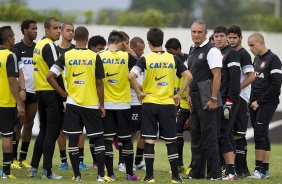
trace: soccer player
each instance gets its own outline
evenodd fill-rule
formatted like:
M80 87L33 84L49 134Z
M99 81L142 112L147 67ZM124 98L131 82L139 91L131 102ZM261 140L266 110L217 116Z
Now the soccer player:
M38 110L39 114L40 130L35 142L31 164L32 167L29 171L28 177L35 177L37 173L38 168L41 157L43 153L43 168L41 178L44 179L60 179L63 177L57 175L52 172L52 163L55 146L55 144L60 132L62 124L63 112L63 101L61 97L46 80L46 76L49 70L58 58L59 52L53 41L59 40L61 31L61 23L57 18L51 17L46 20L44 24L45 32L45 37L41 40L38 41L35 47L33 56L34 70L34 86L38 96ZM63 88L63 81L62 77L58 77L57 80Z
M2 137L3 163L3 172L1 178L6 179L15 179L16 177L10 172L11 164L13 158L12 147L12 143L13 131L15 123L15 117L18 110L18 117L24 117L25 112L24 105L20 97L19 93L21 89L17 80L18 74L18 65L16 57L10 50L13 46L15 41L14 33L10 26L4 26L0 28L0 81L1 85L0 92L0 125L1 123L0 130Z
M89 34L88 30L85 27L81 26L76 28L74 35L74 38L76 42L76 47L60 56L56 62L51 68L47 76L47 80L62 97L67 97L66 106L66 112L64 120L64 125L63 132L69 136L69 145L68 150L74 173L74 181L81 181L81 174L79 170L79 149L78 145L79 139L79 135L83 134L84 125L88 136L94 139L95 151L98 163L98 175L97 182L107 182L113 180L109 177L105 176L104 166L105 156L105 150L103 134L103 124L101 118L105 116L104 101L104 88L102 80L104 77L104 72L101 58L94 52L86 48ZM55 77L60 75L65 67L67 86L66 91L59 86L55 79Z
M19 79L21 85L21 89L20 93L21 97L25 104L26 113L23 122L23 127L19 126L18 132L20 137L21 132L21 128L23 128L22 133L22 143L19 158L19 162L17 159L17 155L18 139L13 146L14 159L11 168L31 168L30 164L26 159L31 138L32 132L32 128L34 123L34 119L37 111L37 97L36 93L34 89L33 66L33 51L35 47L35 40L37 36L37 25L36 21L32 20L24 20L21 24L21 31L24 36L22 40L14 46L15 53L18 59L19 63L19 70L20 74Z
M104 37L97 35L98 36L93 36L89 39L88 44L88 49L94 51L92 52L98 53L104 50L107 44L105 39L104 38ZM93 169L98 169L97 160L94 153L94 147L95 147L94 143L94 139L92 138L90 138L89 141L90 150L93 160Z
M179 58L175 57L171 54L164 52L162 47L163 41L163 31L156 27L151 27L147 34L147 39L152 52L139 59L137 63L130 72L129 78L131 85L137 93L139 101L142 101L142 112L141 135L145 140L144 155L146 166L146 175L143 182L155 183L153 168L155 154L154 147L155 140L157 137L158 129L161 138L166 142L168 157L170 163L172 174L172 183L182 183L182 180L179 175L178 170L178 154L176 140L177 140L176 133L176 116L175 105L178 105L182 95L187 88L192 79L191 73L187 69ZM175 71L179 76L180 74L185 78L182 86L178 93L174 95L174 89ZM139 89L136 77L145 71L145 75L143 85L143 90ZM159 121L159 129L157 124Z
M179 173L184 173L185 169L183 161L183 153L184 141L183 137L184 127L185 122L188 120L190 114L189 107L187 99L187 91L185 91L182 96L180 102L180 106L178 111L177 122L177 146L179 158L179 162L178 169ZM175 38L171 38L166 42L165 47L168 53L172 54L179 57L185 66L188 68L188 54L183 53L181 49L181 44L179 40ZM183 80L182 76L175 76L175 82L176 84L175 88L175 92L178 92L183 82Z
M136 58L132 55L126 52L121 51L123 43L123 39L122 34L117 31L112 31L108 38L108 50L100 53L99 54L103 63L105 75L103 81L105 89L105 109L108 111L104 119L104 131L106 154L105 152L106 158L105 162L109 177L114 178L113 165L113 152L112 143L116 133L120 142L122 142L122 153L125 161L126 169L126 180L139 180L140 178L133 173L133 146L131 140L132 127L130 107L130 100L131 102L130 93L130 85L128 79L129 70L133 67L136 62Z
M98 36L94 36L89 39L88 44L88 49L92 50L93 52L97 53L104 50L106 46L106 44L107 44L105 39L104 38L104 37L97 35Z
M233 180L237 179L235 168L235 153L236 149L234 145L233 138L233 132L232 132L236 116L239 109L240 80L240 76L241 72L240 67L240 58L238 53L228 44L227 37L228 32L226 27L222 26L218 26L214 28L213 36L214 35L215 46L220 49L223 56L221 74L221 81L220 92L223 103L223 113L220 124L219 149L224 158L226 166L226 170L225 174L222 179L225 180Z
M240 57L241 65L240 89L241 89L239 101L239 110L235 119L233 132L234 136L233 137L235 141L236 147L235 167L237 175L240 177L249 175L246 158L247 158L247 141L245 136L246 134L248 122L248 105L250 97L251 89L251 84L255 79L255 75L253 66L250 54L246 50L246 49L242 47L242 32L240 27L233 25L228 30L228 39L229 45L235 49Z
M191 26L191 35L194 43L190 50L188 60L188 69L192 72L193 80L189 87L190 91L188 98L189 105L192 110L189 119L190 123L191 143L191 149L193 161L192 169L185 179L201 178L205 178L205 173L204 166L206 165L210 170L206 177L214 180L221 179L220 162L218 149L218 105L217 99L219 94L221 79L222 55L220 51L212 45L206 37L207 31L206 23L202 20L195 20ZM203 107L199 90L198 83L208 81L212 79L211 90L211 96Z
M252 85L250 101L250 116L253 128L254 128L255 154L255 163L254 178L261 179L270 177L269 170L269 163L271 148L268 131L269 131L269 124L277 107L279 103L279 99L281 84L282 75L281 66L281 61L278 56L271 52L271 50L267 49L265 43L263 35L259 33L254 33L249 36L248 40L248 44L252 53L255 55L254 62L254 67L256 78Z
M145 170L145 164L142 162L144 150L144 139L140 137L137 137L137 131L140 131L141 127L141 117L142 105L139 101L136 94L135 90L131 88L131 104L130 102L131 107L131 111L133 127L133 132L132 136L134 140L135 139L138 140L137 145L135 157L134 165L133 165L135 169L140 170ZM135 37L130 40L130 48L134 51L135 55L139 58L143 55L145 47L145 44L143 40L139 37ZM138 84L140 89L142 89L142 85L143 81L142 79L142 75L141 75L137 77Z
M61 28L62 41L58 46L58 50L59 48L60 55L62 55L66 52L74 48L75 48L75 46L72 42L74 35L74 27L72 23L64 23ZM68 166L66 152L66 139L64 136L63 132L61 131L59 136L58 139L57 139L60 152L60 158L62 163L59 168L60 170L64 170L68 169ZM85 139L84 134L81 134L79 140L79 152L80 164L79 166L81 170L87 170L87 166L85 165L83 161L84 157L84 143Z

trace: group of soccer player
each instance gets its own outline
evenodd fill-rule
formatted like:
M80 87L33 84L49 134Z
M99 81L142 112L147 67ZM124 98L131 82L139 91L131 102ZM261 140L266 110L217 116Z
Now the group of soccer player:
M166 142L167 154L171 170L171 183L183 183L180 173L186 173L185 179L233 180L251 175L247 166L247 142L245 138L249 115L254 129L255 151L256 162L253 177L259 179L269 178L270 142L268 136L268 127L279 102L282 75L280 59L266 47L263 36L259 33L253 33L248 39L248 44L255 57L253 63L250 55L242 46L242 33L240 27L232 26L228 29L223 26L214 27L213 37L207 38L207 28L205 22L201 20L194 21L191 26L192 45L188 54L182 52L180 41L171 37L165 44L166 52L163 48L164 33L160 28L151 27L147 33L147 40L151 52L144 55L145 42L139 37L130 38L125 32L113 30L109 35L107 41L99 35L89 38L87 27L81 26L76 28L70 23L62 23L57 18L51 17L44 22L45 36L36 43L37 31L37 23L33 20L22 21L21 30L24 36L20 42L14 45L15 39L13 29L9 26L0 27L0 131L2 135L3 163L2 179L15 179L9 168L28 168L28 177L36 177L41 157L43 155L41 179L63 179L52 171L52 163L56 141L58 141L61 163L59 169L64 170L69 168L66 151L66 135L68 139L68 151L75 181L81 181L82 176L80 171L88 169L83 160L85 136L89 138L90 149L93 160L93 167L98 170L97 182L113 182L116 178L113 167L113 143L119 150L118 170L126 172L125 180L136 181L141 179L133 171L140 168L147 171L142 181L149 183L156 183L154 175L155 140L159 138ZM183 148L184 144L183 133L190 130L192 158L188 169L183 165ZM26 160L32 132L33 121L38 110L40 129L35 141L31 163ZM135 157L134 158L133 140L138 140ZM22 139L19 157L17 151L20 138ZM54 44L62 36L60 45ZM142 161L144 156L145 165Z

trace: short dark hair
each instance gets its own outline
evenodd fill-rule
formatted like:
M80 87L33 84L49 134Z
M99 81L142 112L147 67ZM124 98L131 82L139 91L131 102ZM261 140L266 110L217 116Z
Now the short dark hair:
M242 36L242 32L240 27L235 25L233 25L229 28L228 29L228 34L231 33L238 34L236 35L240 38Z
M76 28L74 34L74 39L77 41L83 41L88 39L89 33L86 27L82 26L80 26Z
M128 40L130 39L128 34L127 33L123 31L118 31L122 34L123 40L123 41Z
M180 41L176 38L171 38L166 42L165 47L167 49L172 49L177 50L179 47L181 50L181 45Z
M36 24L38 23L34 20L32 20L26 19L28 20L24 20L21 24L21 31L23 35L24 33L24 29L29 29L31 23L32 24Z
M156 27L151 27L147 33L147 39L153 47L158 47L162 46L163 42L164 33L163 32L160 28Z
M51 26L51 22L54 22L52 21L56 22L60 22L60 20L54 17L51 17L47 19L44 23L44 28L45 28L49 29Z
M130 47L136 47L137 46L137 42L138 43L144 44L144 40L142 38L138 37L135 37L131 39L130 42Z
M70 25L73 26L73 24L69 22L66 22L62 24L61 30L63 31L66 25Z
M11 26L2 26L4 27L0 27L0 43L1 45L5 43L8 38L8 37L12 36L13 32Z
M108 41L108 43L111 44L116 44L124 41L123 39L123 35L118 31L114 30L109 34Z
M105 46L106 44L106 40L104 39L105 38L99 35L95 35L97 36L93 36L89 39L88 44L88 49L91 49L92 46L96 47L97 45L101 45Z
M214 33L213 31L214 35L216 33L224 33L226 36L228 33L227 28L225 26L219 25L221 26L216 26L214 29Z

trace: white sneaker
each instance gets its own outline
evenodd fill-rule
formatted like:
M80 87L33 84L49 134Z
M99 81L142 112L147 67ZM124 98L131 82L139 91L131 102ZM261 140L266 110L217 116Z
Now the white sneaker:
M221 179L224 180L237 180L238 179L236 173L235 175L231 174L229 174L225 176Z
M261 179L261 174L258 170L254 170L253 175L248 178L258 179Z
M118 170L121 172L125 172L126 170L125 165L122 163L121 162L118 166Z
M136 165L134 163L133 167L137 170L144 170L145 172L146 168L145 165L142 161L140 164Z

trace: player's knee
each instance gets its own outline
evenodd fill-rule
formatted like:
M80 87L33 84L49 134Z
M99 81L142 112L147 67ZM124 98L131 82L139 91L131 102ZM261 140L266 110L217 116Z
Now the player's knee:
M254 139L255 145L255 149L260 149L265 150L266 146L266 141L265 136L259 136L258 134L256 135L255 133Z

